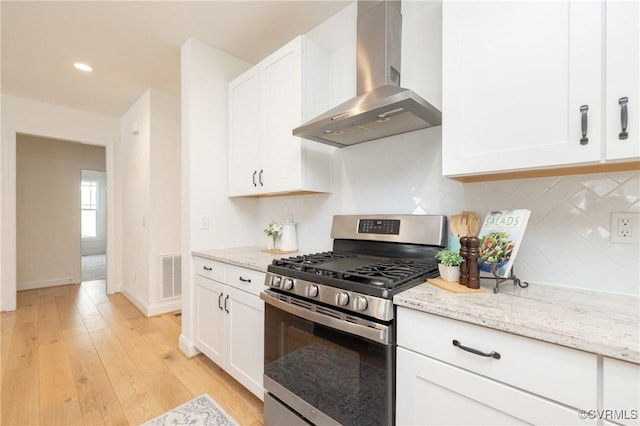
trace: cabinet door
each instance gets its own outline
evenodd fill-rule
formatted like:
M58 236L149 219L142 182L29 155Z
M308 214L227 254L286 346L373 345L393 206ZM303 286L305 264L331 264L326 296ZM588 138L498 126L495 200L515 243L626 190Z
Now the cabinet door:
M605 357L603 359L603 406L605 415L609 421L626 425L637 425L640 413L640 365Z
M293 128L299 125L301 121L302 38L298 37L271 55L261 63L262 73L263 126L262 131L263 136L261 149L264 187L262 192L275 193L299 188L301 184L302 157L301 152L301 139L292 135Z
M229 85L229 173L228 191L230 196L256 195L260 189L260 166L259 151L260 129L260 86L258 68L254 67L232 81Z
M607 0L606 5L606 89L605 93L606 111L606 159L611 160L635 158L640 157L640 9L639 1L617 0ZM627 123L626 130L626 139L622 132L625 106Z
M396 423L404 425L452 424L487 425L547 424L561 425L596 424L593 420L581 420L578 411L517 389L405 349L398 346L397 353L397 372L396 392L397 398Z
M227 349L228 353L226 369L233 377L250 390L259 398L263 400L264 326L264 302L254 295L231 287L225 287L230 297L229 302Z
M224 302L223 285L215 281L196 275L194 281L195 281L196 319L196 347L220 366L224 365L225 322L226 318L226 314L224 310Z
M602 7L598 2L565 1L535 2L519 1L446 1L443 7L443 175L475 174L593 162L601 159ZM582 105L587 105L586 119L588 143L581 144Z

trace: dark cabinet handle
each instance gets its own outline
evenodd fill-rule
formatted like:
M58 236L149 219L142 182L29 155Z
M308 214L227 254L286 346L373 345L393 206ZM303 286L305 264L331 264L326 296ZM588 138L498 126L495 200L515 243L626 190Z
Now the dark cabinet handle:
M587 115L589 107L588 105L583 105L580 107L581 117L581 127L582 137L580 140L580 144L583 145L589 144L588 143L587 131L588 127L588 119Z
M628 112L627 107L628 101L628 97L623 97L619 99L619 103L621 107L621 130L622 130L619 134L619 139L624 140L628 138L627 128L628 124Z
M225 298L224 305L224 309L226 313L229 313L229 311L227 307L227 302L229 298L229 296L228 294Z
M263 174L263 169L261 169L259 173L259 180L260 186L264 186L263 183L263 178L262 180Z
M501 355L497 352L493 351L489 353L483 352L479 350L472 348L464 346L457 340L453 340L452 342L454 346L455 346L463 350L474 354L477 355L485 357L489 357L497 359L501 359Z
M203 269L207 271L212 271L212 267L203 266Z
M220 310L221 310L222 312L223 308L221 304L221 299L223 295L221 292L218 299L218 305Z
M256 180L256 176L257 172L255 169L253 172L252 178L253 186L256 187L257 187Z
M246 279L241 276L240 275L239 280L243 282L251 283L251 279L249 278L250 279Z

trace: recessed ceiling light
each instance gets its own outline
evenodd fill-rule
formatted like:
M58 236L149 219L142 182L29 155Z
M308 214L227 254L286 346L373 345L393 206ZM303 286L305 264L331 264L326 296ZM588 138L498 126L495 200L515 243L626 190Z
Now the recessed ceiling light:
M89 72L93 71L93 68L90 66L86 64L82 63L74 63L74 67L77 69L87 72Z

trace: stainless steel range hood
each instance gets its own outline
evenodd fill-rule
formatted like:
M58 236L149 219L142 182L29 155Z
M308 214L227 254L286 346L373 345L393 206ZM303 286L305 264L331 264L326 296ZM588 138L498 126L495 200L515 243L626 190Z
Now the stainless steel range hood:
M388 0L359 0L357 4L358 9L357 28L357 96L293 130L293 135L338 147L342 147L435 126L441 125L441 112L436 108L411 90L400 87L400 78L402 21L400 1Z

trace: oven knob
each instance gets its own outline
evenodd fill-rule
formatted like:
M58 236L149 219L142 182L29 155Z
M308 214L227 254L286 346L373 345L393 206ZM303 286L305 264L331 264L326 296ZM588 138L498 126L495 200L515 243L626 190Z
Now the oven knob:
M286 290L291 290L293 287L293 279L289 278L285 278L283 284L283 289Z
M279 276L274 276L272 280L271 286L274 287L280 287L281 281L282 278Z
M354 307L356 311L364 311L368 308L368 303L366 297L360 296L356 296L354 299Z
M340 292L336 294L336 304L339 306L347 306L349 302L349 295L345 292Z
M306 290L306 296L309 297L317 297L319 293L319 290L317 285L312 284L308 286Z

